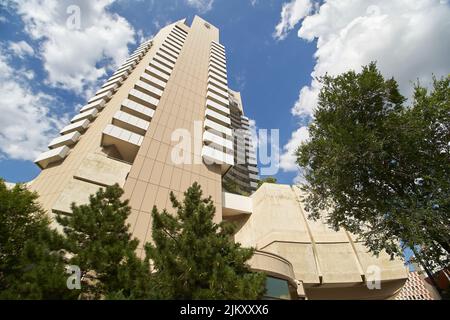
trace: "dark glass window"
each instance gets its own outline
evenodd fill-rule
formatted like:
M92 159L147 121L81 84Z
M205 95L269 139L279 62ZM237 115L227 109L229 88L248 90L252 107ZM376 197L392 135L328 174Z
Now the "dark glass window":
M291 298L290 290L289 286L288 281L273 277L267 276L266 283L266 292L264 298L267 299L277 299L290 300Z

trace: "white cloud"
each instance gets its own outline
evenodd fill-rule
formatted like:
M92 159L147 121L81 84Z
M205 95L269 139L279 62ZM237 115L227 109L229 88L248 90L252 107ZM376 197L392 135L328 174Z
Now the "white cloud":
M34 53L34 51L32 47L25 41L20 41L18 42L10 42L9 45L9 49L17 56L21 58L25 57L27 55L33 55Z
M73 6L73 1L69 0L58 1L54 0L33 0L25 1L13 0L12 5L22 18L27 33L35 40L40 41L40 55L44 63L44 67L48 74L48 82L51 86L58 87L73 91L78 94L85 94L93 90L96 85L97 80L106 74L108 69L118 65L124 61L128 54L128 44L134 43L135 30L123 17L108 11L108 7L115 0L77 1L77 6Z
M58 129L68 120L64 117L60 120L51 115L50 106L55 105L52 98L42 93L33 91L26 85L23 77L27 77L27 73L18 72L9 66L6 58L0 50L0 95L3 99L0 99L0 129L0 157L7 157L13 159L34 160L39 153L46 149L46 147L51 138L57 136Z
M195 8L196 9L201 13L205 13L211 10L214 2L214 0L185 0L188 5Z
M309 132L308 127L303 126L293 132L289 141L283 148L283 153L280 157L280 166L283 171L298 171L298 166L296 163L296 158L295 154L297 150L301 143L306 142L309 138Z
M308 15L312 8L312 4L310 0L292 0L291 2L283 4L281 14L281 20L275 28L275 31L273 35L275 39L281 40L285 39L289 31L293 29L297 23L307 15Z
M422 84L429 84L433 74L437 76L446 75L450 69L450 60L448 56L450 49L450 24L450 8L446 1L432 0L326 0L320 7L303 19L298 34L300 38L310 41L317 39L317 49L315 53L316 63L311 75L312 79L310 85L301 88L298 99L291 110L293 114L299 116L312 116L316 106L320 85L314 78L324 75L327 71L332 76L352 69L359 72L362 66L375 60L384 77L393 77L398 81L401 92L408 97L412 94L411 83L419 79ZM283 169L292 168L292 163L286 160L282 165ZM285 147L286 152L297 137L293 136Z

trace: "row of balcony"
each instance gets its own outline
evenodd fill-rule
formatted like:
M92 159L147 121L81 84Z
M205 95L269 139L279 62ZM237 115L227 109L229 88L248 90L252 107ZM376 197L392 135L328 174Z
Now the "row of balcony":
M110 124L103 131L101 144L106 147L110 146L114 146L119 155L121 160L132 163L136 157L145 135L149 128L151 120L158 105L176 62L183 45L185 36L178 34L179 32L173 29L137 81L129 92L127 98L122 102L120 110L115 113Z
M80 113L76 115L71 119L71 123L63 128L60 132L61 136L52 140L48 146L50 150L41 154L34 162L42 169L44 169L51 163L62 161L69 153L71 148L78 142L82 135L88 128L91 122L95 119L105 106L105 105L126 79L133 69L143 57L152 45L152 41L150 40L140 45L135 51L122 65L102 86L88 102L80 109Z
M224 47L216 42L211 43L208 69L208 73L205 114L204 127L202 157L208 165L213 163L221 165L222 173L227 171L230 166L234 165L234 154L233 135L231 127L230 111L229 106L226 65L225 52Z

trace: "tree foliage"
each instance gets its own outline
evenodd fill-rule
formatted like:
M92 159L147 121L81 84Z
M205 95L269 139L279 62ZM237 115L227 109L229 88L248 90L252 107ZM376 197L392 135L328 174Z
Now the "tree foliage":
M65 239L64 248L71 254L70 264L79 266L82 272L81 299L97 299L101 298L122 299L138 299L151 298L151 275L148 263L137 257L136 252L139 241L135 238L133 239L126 221L131 211L127 200L122 202L121 197L124 191L117 185L102 188L94 195L90 196L89 204L79 206L72 204L72 213L68 215L59 215L56 220L64 227Z
M229 179L227 178L223 180L222 184L222 188L227 192L244 196L248 196L251 194L250 193L242 189L242 187L233 179Z
M253 249L242 248L239 244L234 243L232 237L234 230L234 226L227 222L213 223L215 209L211 198L202 198L202 190L196 182L184 193L184 202L179 202L172 193L170 199L177 214L171 215L165 210L159 212L155 206L152 213L153 221L152 232L154 243L146 245L146 251L155 271L154 276L155 289L160 299L255 299L261 297L264 292L265 275L251 272L246 262L253 256Z
M67 277L63 255L61 251L62 236L49 228L50 222L45 212L37 202L38 194L28 191L24 185L18 184L11 189L7 188L4 181L0 179L0 299L70 299L76 297L76 293L68 289L66 283Z
M384 249L391 255L402 255L401 241L403 247L419 248L431 267L449 265L450 238L450 78L435 79L431 93L417 83L412 106L405 106L406 99L399 93L397 82L393 79L385 80L373 62L358 73L351 71L334 77L327 75L319 79L323 86L320 93L314 121L310 126L310 141L300 146L297 152L297 162L304 168L306 183L303 188L310 193L305 202L312 218L318 218L324 209L328 210L327 221L335 228L343 227L361 238L372 252L377 253Z
M262 187L262 184L267 183L275 184L277 183L277 179L274 177L269 177L262 179L258 181L258 189L261 185Z

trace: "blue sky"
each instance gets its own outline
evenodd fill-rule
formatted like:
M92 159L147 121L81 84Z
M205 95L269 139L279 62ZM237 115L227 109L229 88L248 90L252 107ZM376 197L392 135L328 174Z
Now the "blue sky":
M312 117L319 88L313 77L327 72L336 74L351 69L357 69L373 60L377 61L382 72L397 79L404 94L408 97L411 80L420 79L425 85L429 82L433 73L438 76L449 73L450 65L449 59L450 41L450 11L448 2L443 0L408 1L400 0L323 1L301 0L284 1L268 0L178 0L133 1L116 0L80 1L30 0L26 1L2 1L0 5L0 93L3 98L0 108L0 176L11 182L29 181L40 172L31 160L40 151L44 151L48 142L107 77L140 42L168 23L187 17L189 24L196 13L221 29L221 41L227 49L229 82L232 89L241 91L246 114L255 121L257 128L279 129L281 162L277 177L281 183L292 183L299 174L291 153L308 135L306 125ZM71 3L81 7L81 30L68 30L66 23L68 17L67 8Z

